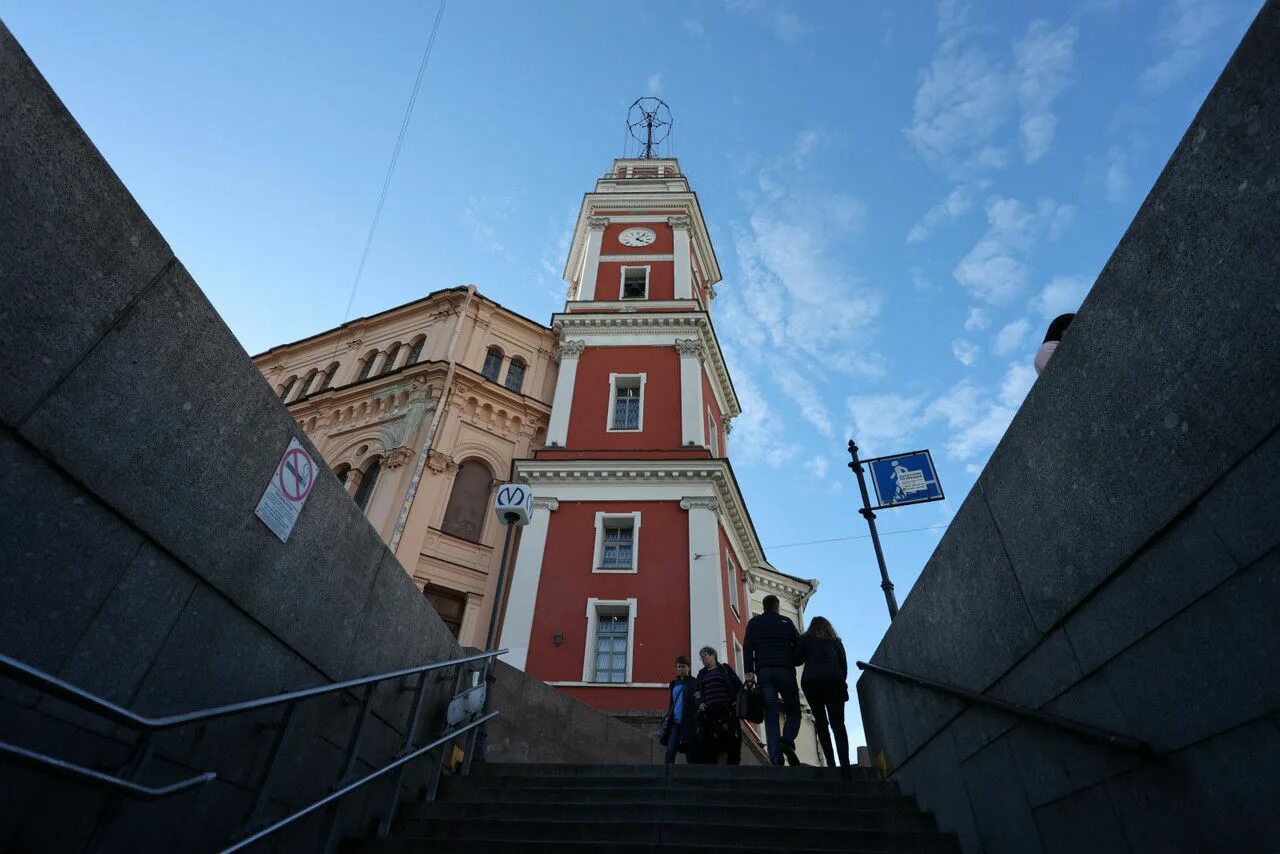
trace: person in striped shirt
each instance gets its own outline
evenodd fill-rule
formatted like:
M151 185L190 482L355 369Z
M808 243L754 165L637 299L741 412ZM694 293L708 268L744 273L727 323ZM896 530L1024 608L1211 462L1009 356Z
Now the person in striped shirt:
M741 679L729 665L718 662L717 650L707 645L699 652L703 667L698 673L700 730L703 736L703 761L709 764L717 764L722 753L726 755L726 765L741 765L742 732L737 713L737 698L743 684Z

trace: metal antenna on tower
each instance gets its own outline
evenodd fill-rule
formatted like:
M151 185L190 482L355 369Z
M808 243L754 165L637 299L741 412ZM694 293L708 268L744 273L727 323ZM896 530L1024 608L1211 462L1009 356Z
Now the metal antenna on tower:
M659 98L650 96L637 99L629 108L627 124L630 135L643 145L643 158L652 159L657 156L655 152L656 147L669 138L673 123L668 105Z

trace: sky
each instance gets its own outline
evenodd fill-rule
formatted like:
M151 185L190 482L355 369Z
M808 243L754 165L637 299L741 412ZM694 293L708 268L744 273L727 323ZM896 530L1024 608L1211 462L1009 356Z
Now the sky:
M744 411L729 440L733 464L770 562L784 572L821 582L807 613L831 618L854 659L870 658L889 621L845 446L854 437L867 456L930 448L948 500L878 513L888 567L902 602L1035 379L1031 359L1051 317L1079 306L1260 5L1259 0L1082 0L1078 2L662 2L447 2L364 272L347 313L359 262L438 2L233 2L205 3L0 0L1 17L156 224L250 354L462 283L544 324L564 303L563 265L581 197L625 150L627 107L638 96L657 95L669 103L675 126L662 153L677 156L700 199L724 276L712 315Z

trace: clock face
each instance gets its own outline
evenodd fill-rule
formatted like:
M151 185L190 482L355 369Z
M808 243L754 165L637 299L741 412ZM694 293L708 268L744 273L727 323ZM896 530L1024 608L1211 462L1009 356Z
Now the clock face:
M625 229L619 236L619 242L628 247L642 247L650 245L656 238L656 234L652 230L640 227Z

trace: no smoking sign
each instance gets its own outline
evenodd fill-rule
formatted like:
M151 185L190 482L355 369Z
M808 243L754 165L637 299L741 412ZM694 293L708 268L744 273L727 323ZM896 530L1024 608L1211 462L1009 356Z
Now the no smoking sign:
M282 542L286 542L314 485L317 469L315 461L297 439L293 438L276 468L256 509L256 514Z

